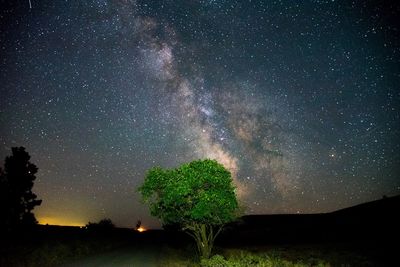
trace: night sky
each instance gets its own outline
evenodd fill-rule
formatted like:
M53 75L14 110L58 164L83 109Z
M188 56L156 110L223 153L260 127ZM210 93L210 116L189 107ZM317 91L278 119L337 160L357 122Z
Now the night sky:
M10 155L12 146L25 146L39 170L33 190L44 203L34 210L39 223L80 225L110 217L117 226L133 227L140 218L145 227L158 227L159 223L140 202L136 189L143 181L146 170L154 166L176 167L185 162L201 158L215 158L231 171L241 200L248 214L273 213L307 213L326 212L400 193L400 118L400 28L396 21L400 14L397 1L277 1L179 0L151 1L118 0L78 1L31 0L31 9L28 0L2 1L0 16L0 160Z

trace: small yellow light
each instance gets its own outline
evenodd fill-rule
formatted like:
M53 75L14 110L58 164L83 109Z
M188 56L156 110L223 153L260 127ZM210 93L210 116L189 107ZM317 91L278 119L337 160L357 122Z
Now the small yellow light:
M137 228L138 233L139 232L143 232L147 230L146 229L142 227L141 227Z

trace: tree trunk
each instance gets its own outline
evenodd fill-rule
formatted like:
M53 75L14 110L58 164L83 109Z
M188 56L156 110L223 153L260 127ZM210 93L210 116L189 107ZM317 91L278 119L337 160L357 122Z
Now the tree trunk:
M222 229L222 225L218 227L217 231L214 231L214 227L213 226L201 223L195 223L193 224L184 228L188 234L194 238L196 243L200 258L204 258L206 259L210 258L214 243L215 239Z

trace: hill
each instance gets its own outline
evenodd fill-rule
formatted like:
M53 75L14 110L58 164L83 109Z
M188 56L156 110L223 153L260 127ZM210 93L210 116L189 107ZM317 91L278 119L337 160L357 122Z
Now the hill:
M325 242L341 241L346 242L373 240L380 242L385 240L398 238L399 234L397 229L400 224L399 214L400 208L400 196L395 196L365 203L329 213L313 214L253 215L247 215L242 217L239 221L229 225L222 239L229 243L245 243L254 244L277 242L308 242L312 241Z

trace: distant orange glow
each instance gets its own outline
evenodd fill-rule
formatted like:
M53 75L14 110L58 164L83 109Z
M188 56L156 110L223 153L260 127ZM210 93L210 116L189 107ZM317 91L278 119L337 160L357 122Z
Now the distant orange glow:
M141 227L137 228L138 233L139 232L143 232L147 230L146 229L142 227Z
M38 217L37 219L39 223L39 224L46 225L46 224L50 225L69 226L77 226L81 227L85 225L85 223L81 222L79 222L76 220L71 219L67 218L63 218L45 217Z

